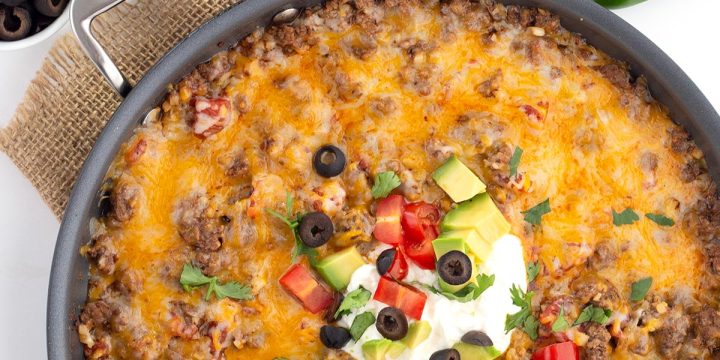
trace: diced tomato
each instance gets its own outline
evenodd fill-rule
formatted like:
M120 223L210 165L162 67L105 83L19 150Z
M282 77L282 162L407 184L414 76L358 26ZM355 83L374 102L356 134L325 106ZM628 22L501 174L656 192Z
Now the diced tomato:
M425 269L435 269L435 254L432 244L432 240L436 239L439 233L440 214L438 209L433 205L423 202L406 204L403 214L402 221L402 225L405 236L402 245L404 253L419 266Z
M577 347L574 342L570 341L559 343L547 346L540 349L535 352L532 357L532 360L579 360L579 352Z
M141 156L145 153L147 146L146 140L141 138L135 142L133 146L129 148L125 155L125 159L128 164L132 164L139 160Z
M333 301L333 293L320 283L304 265L298 263L291 266L285 274L281 277L279 281L281 285L289 294L293 296L309 311L313 313L317 313L329 307Z
M403 253L400 249L396 249L394 258L392 263L390 267L385 275L389 276L397 280L403 280L408 273L408 264Z
M378 240L384 243L392 245L396 245L400 243L403 237L402 227L401 222L405 201L403 197L399 195L391 195L386 198L379 201L376 208L376 222L373 232L373 236Z
M416 289L399 283L387 277L383 276L379 281L378 286L373 297L374 300L378 301L401 310L409 317L417 320L421 319L427 297L427 295Z

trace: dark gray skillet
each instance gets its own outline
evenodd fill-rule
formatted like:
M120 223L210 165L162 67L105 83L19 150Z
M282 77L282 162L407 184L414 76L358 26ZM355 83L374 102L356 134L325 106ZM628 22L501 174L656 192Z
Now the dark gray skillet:
M71 20L73 27L88 53L118 92L126 97L104 129L84 165L73 190L58 235L50 279L47 321L47 345L49 359L81 359L83 351L74 326L80 309L86 298L87 282L87 263L79 254L79 248L90 239L89 220L97 214L98 192L107 170L121 144L125 142L150 110L156 107L166 94L166 86L179 80L198 64L207 60L214 54L230 46L258 27L277 22L292 20L293 11L287 9L298 9L322 2L318 0L248 0L233 7L200 27L155 64L133 89L90 34L89 25L94 17L124 0L76 0L71 11ZM644 74L647 78L653 95L670 110L673 119L687 129L704 152L714 179L720 182L720 117L700 91L674 62L642 34L618 17L589 0L509 0L504 2L544 8L561 16L563 27L582 34L592 44L614 57L629 62L635 75Z

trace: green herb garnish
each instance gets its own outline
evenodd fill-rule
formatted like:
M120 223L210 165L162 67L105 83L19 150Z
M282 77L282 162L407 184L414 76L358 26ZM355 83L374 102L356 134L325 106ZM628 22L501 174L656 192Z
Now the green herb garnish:
M371 325L375 323L375 317L372 313L368 311L360 314L355 317L349 330L352 337L357 342L363 334Z
M372 188L371 193L374 199L383 198L388 196L392 190L400 186L401 182L398 176L392 171L386 171L377 174L374 179L374 183Z
M542 216L551 212L550 203L548 198L540 203L526 211L523 211L520 213L524 214L524 220L529 223L535 225L540 225Z
M334 315L334 318L338 319L343 316L349 314L352 310L357 309L365 305L369 300L371 296L371 292L367 290L360 286L359 288L347 294L341 303L338 309Z
M515 148L512 156L509 163L510 172L510 176L513 177L517 175L517 170L523 153L523 149L518 146L515 147Z
M299 222L302 220L303 214L297 213L294 218L292 213L293 207L293 199L291 194L287 191L286 196L286 209L287 215L283 215L272 209L266 208L265 210L270 214L281 220L286 224L287 224L293 234L294 240L295 243L291 253L292 262L296 264L298 256L306 255L311 265L316 265L318 261L317 260L318 253L316 249L306 246L301 240L298 233Z
M522 329L532 340L536 340L538 336L537 332L539 327L539 323L537 319L532 315L531 315L526 318L526 319L523 324Z
M417 282L413 283L420 286L435 294L444 296L449 299L464 303L472 301L480 297L485 290L494 284L495 279L495 275L480 274L476 278L477 284L473 283L470 283L460 290L454 293L446 292L429 285Z
M633 283L631 287L631 295L630 297L632 301L640 301L644 299L648 292L651 286L653 281L652 277L647 277L639 280Z
M252 293L251 288L233 281L223 284L222 285L216 277L209 277L203 274L201 270L191 264L185 264L180 277L180 283L185 291L190 292L197 288L208 285L208 288L204 298L207 302L210 298L213 292L218 300L228 297L240 300L247 300L252 299Z
M534 281L541 270L542 266L542 264L538 261L539 262L534 262L528 263L527 267L528 281L529 282L530 282Z
M660 214L647 213L645 216L657 224L661 226L672 226L676 223L672 219Z
M552 325L551 328L553 332L562 332L568 329L570 325L569 324L565 318L564 309L561 307L560 313Z
M573 324L573 326L581 324L590 321L603 325L607 323L612 313L612 311L608 309L601 308L590 304L583 309L578 317Z
M505 332L508 333L512 330L519 327L525 331L534 341L537 337L537 329L538 323L536 319L532 316L531 303L534 293L530 292L526 293L514 283L510 291L513 304L521 308L517 313L507 315L505 323Z
M620 213L616 213L614 209L612 210L613 222L614 225L617 226L633 224L635 222L639 220L639 216L630 208L627 208Z

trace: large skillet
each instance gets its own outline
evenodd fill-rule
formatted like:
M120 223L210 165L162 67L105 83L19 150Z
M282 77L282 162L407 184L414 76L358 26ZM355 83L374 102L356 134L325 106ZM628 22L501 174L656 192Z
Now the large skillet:
M154 65L133 89L90 33L90 23L94 17L118 4L124 0L75 0L71 12L71 22L78 38L88 54L118 93L125 98L104 129L81 170L71 195L59 232L54 255L50 279L47 320L47 345L49 359L81 359L83 351L74 325L81 307L85 303L87 287L87 263L79 254L79 247L90 240L89 220L97 215L98 193L103 179L121 144L125 142L150 110L156 107L166 94L166 86L179 80L201 62L208 60L212 55L235 43L258 27L291 20L299 9L319 3L321 0L247 0L235 6L198 28ZM645 74L654 97L667 106L673 119L685 127L705 154L711 173L716 181L720 181L720 118L705 97L677 65L646 37L621 19L589 0L508 0L504 2L544 8L559 15L565 28L580 33L592 44L614 57L629 62L635 75Z

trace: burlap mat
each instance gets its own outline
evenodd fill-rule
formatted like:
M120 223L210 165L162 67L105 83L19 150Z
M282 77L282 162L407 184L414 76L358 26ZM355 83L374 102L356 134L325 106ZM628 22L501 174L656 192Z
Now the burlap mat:
M0 147L29 179L58 218L61 218L77 174L96 138L121 101L80 48L78 43L72 35L67 35L57 41L26 93L24 99L7 128L0 130ZM239 0L142 0L129 1L102 15L94 23L95 33L111 57L133 84L164 54L191 31Z

